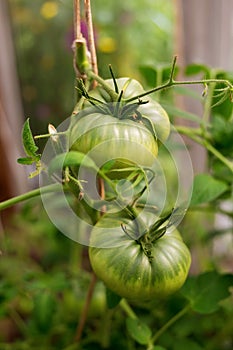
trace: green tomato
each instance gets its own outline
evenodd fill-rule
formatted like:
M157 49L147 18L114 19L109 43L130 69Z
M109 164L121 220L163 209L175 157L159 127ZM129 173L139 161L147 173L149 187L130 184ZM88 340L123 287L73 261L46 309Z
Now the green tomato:
M138 164L141 166L151 166L154 162L158 152L158 147L157 142L150 131L142 124L129 120L122 120L107 114L103 114L98 112L94 112L80 117L78 115L70 133L70 149L76 151L82 152L89 155L99 167L105 163L114 159L123 160L131 164Z
M146 96L141 99L148 102L139 106L137 110L144 117L149 119L153 125L157 137L160 142L164 143L168 137L170 133L170 121L168 116L166 112L160 104L154 100L150 96ZM123 91L122 99L124 100L132 98L140 94L145 92L141 84L136 80L129 78L124 77L116 79L117 84L119 92ZM95 90L90 91L89 95L103 102L111 103L112 101L108 93L102 87L98 86ZM114 84L113 79L108 79L104 81L109 85L109 87L114 91ZM136 100L130 103L138 102Z
M183 241L179 232L175 229L166 233L152 244L151 251L151 259L147 256L138 241L130 238L121 228L122 218L115 218L105 215L99 221L92 231L90 240L89 255L92 267L97 276L104 282L107 287L117 294L133 303L139 304L146 303L152 303L159 297L165 297L175 292L182 286L186 279L190 267L191 259L189 250ZM146 225L150 225L156 220L150 213L143 214L143 219ZM135 222L124 219L125 223L135 230L136 229Z

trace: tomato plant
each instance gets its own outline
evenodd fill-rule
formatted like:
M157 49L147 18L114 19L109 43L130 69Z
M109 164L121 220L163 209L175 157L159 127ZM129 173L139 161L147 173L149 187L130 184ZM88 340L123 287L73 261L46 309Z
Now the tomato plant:
M232 195L232 174L233 170L231 141L232 137L232 102L226 98L232 97L233 85L226 77L199 65L189 67L189 73L204 73L206 79L177 81L175 77L176 71L176 56L169 69L148 67L141 70L152 85L152 90L146 91L138 81L127 77L115 78L110 67L111 79L105 79L99 76L94 47L94 36L91 22L90 0L84 2L88 33L88 42L81 36L80 5L77 0L75 16L74 65L77 81L77 100L70 118L56 128L49 123L48 134L33 136L27 119L22 132L25 157L18 160L19 164L36 165L29 178L42 174L39 188L0 203L0 210L40 194L44 208L57 229L73 240L74 249L64 249L65 241L61 239L59 247L48 257L54 241L47 247L48 230L41 227L40 238L28 253L31 270L29 274L23 264L18 264L17 276L23 271L23 278L12 278L10 285L3 278L1 296L4 303L3 313L7 321L13 321L23 340L30 339L25 349L38 347L62 349L119 348L141 349L139 345L146 345L146 349L181 349L206 347L203 340L216 332L207 326L201 333L193 320L194 312L207 315L220 309L220 303L229 296L229 287L233 285L232 275L211 271L188 277L191 260L190 246L209 241L220 231L204 233L197 229L196 219L188 229L176 228L187 209L191 211L218 213L232 219L231 205L223 202ZM151 94L174 86L203 84L204 107L203 118L182 111L181 116L198 124L193 127L176 125L176 130L205 148L208 153L208 174L197 174L194 180L192 197L188 189L187 198L179 195L189 177L187 158L181 156L182 164L173 159L172 148L186 151L186 147L177 140L175 132L169 137L171 127L169 117L160 104L153 99ZM41 157L36 142L36 138L49 137L48 146ZM185 314L193 324L186 322L187 328L181 329L180 323L168 333L168 329ZM176 117L180 112L171 93L167 110ZM1 275L12 276L11 265L3 254L5 265L1 266ZM24 232L7 258L15 257L19 247L27 238ZM42 217L40 208L32 222L30 231L34 234L36 223L41 223ZM216 322L216 330L224 328L225 319L221 316L221 323ZM216 261L204 261L203 266L217 266ZM231 319L226 300L224 315ZM225 350L232 345L229 337L223 346ZM176 191L167 191L167 182ZM184 173L173 171L176 167L183 169ZM223 106L222 102L227 103L228 114ZM15 297L9 308L7 301ZM221 348L213 345L207 349ZM170 215L162 216L169 209ZM58 251L62 257L60 266ZM20 288L26 280L26 288ZM184 241L179 231L185 234ZM43 247L47 254L43 258ZM28 308L23 304L29 300ZM157 330L153 335L152 326ZM169 139L164 147L159 147ZM22 297L17 297L19 289ZM210 113L211 104L215 106ZM210 116L213 111L213 123ZM217 343L221 341L221 333Z
M99 278L103 280L107 287L119 295L135 303L148 302L153 302L159 297L164 297L176 291L183 285L188 273L191 261L189 250L183 241L179 233L176 229L167 232L160 237L154 232L149 230L140 237L135 238L126 234L121 227L122 218L116 218L106 215L100 219L92 231L89 252L90 259L93 269ZM138 235L138 224L136 218L133 222L126 218L125 223L129 228L130 231ZM150 212L142 215L146 227L154 227L153 222L155 218Z

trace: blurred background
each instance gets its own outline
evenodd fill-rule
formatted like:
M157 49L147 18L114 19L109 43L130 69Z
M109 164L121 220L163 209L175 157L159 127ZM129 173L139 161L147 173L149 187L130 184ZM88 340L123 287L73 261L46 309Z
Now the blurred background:
M32 130L34 135L46 133L48 124L58 125L71 114L75 103L75 76L73 68L73 53L71 47L73 39L73 0L0 0L0 201L4 200L24 192L37 186L37 179L29 180L28 175L31 169L17 164L17 158L24 156L21 140L21 130L25 119L29 117ZM99 70L99 74L109 79L108 65L111 64L116 76L127 76L140 80L147 89L155 86L156 76L148 74L147 67L156 67L157 74L169 68L174 54L178 55L179 76L184 77L183 68L193 62L220 70L233 71L233 0L130 0L126 1L104 0L93 0L92 6ZM64 343L69 340L76 323L74 307L78 309L77 300L81 300L89 282L89 276L82 276L81 286L77 282L80 272L76 267L81 265L80 254L81 248L58 232L46 215L39 200L35 200L20 207L21 211L12 216L12 209L5 211L2 217L3 226L0 232L1 248L4 258L0 275L0 301L4 300L0 312L0 332L6 342L13 342L24 334L32 336L36 335L31 344L35 344L38 336L40 340L50 333L51 338L61 335ZM195 218L195 213L189 222L184 222L187 242L193 245L193 272L198 272L204 268L211 267L216 263L208 259L209 245L206 238L209 224L207 216ZM215 227L227 228L224 240L211 242L211 252L219 256L219 266L226 271L232 270L229 248L232 243L231 232L232 220L221 216L216 218L211 217L211 226L215 221ZM195 174L203 172L207 169L206 152L199 146L187 140L193 164ZM179 95L175 101L178 107L197 115L202 115L202 104L199 100ZM224 319L217 318L210 322L206 320L203 327L217 333L225 326ZM98 307L103 304L103 287L97 288ZM59 299L58 294L63 287L63 303L58 310L55 305ZM190 120L180 120L178 115L174 115L176 122L185 125L192 125ZM28 334L24 327L24 317L32 320ZM38 298L38 290L46 291L44 300ZM69 332L59 323L61 320L70 326ZM232 210L232 203L227 202L225 207ZM196 318L192 325L193 329L200 320ZM83 21L83 35L87 32ZM39 146L43 147L44 140L38 142ZM18 349L10 346L3 349ZM201 88L195 90L201 94ZM227 113L232 113L232 106ZM68 284L67 275L71 276ZM49 333L53 324L55 328ZM70 292L74 290L75 296Z

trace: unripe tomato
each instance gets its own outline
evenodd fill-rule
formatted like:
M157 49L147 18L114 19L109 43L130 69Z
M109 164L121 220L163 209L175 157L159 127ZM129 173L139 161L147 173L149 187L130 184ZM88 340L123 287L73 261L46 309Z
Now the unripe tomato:
M119 92L124 91L119 101L113 101L108 92L99 86L88 93L92 100L88 99L84 105L84 109L74 118L70 133L70 149L88 154L100 166L112 159L123 160L130 164L136 164L149 167L153 165L158 152L158 142L164 142L168 137L170 130L170 123L166 112L157 102L153 101L150 97L146 96L145 101L136 99L135 101L127 103L125 100L129 98L134 97L144 92L140 83L135 80L127 78L120 78L116 80ZM110 89L114 90L114 81L110 79L104 82L109 85ZM116 167L123 167L118 162ZM92 106L93 102L96 106Z
M98 223L94 228L91 234L89 254L92 267L97 276L105 283L107 287L117 294L136 304L154 302L158 297L162 298L175 292L182 286L187 276L191 262L191 258L189 250L183 241L179 232L175 229L166 233L160 238L153 242L151 248L151 259L147 256L138 241L131 238L121 229L122 218L115 218L105 215L100 219ZM145 213L143 217L145 224L152 224L154 219L151 214ZM125 223L136 230L135 224L126 219Z
M77 121L71 131L70 140L71 150L82 152L89 155L95 162L97 165L101 166L106 162L113 159L124 160L144 166L151 166L158 152L158 148L156 140L147 128L143 125L130 120L120 120L112 116L99 113L91 113L77 120Z
M141 99L149 102L139 105L138 110L143 117L149 118L153 125L156 132L157 137L160 142L165 142L169 135L170 131L170 121L168 116L166 112L162 106L157 102L149 96L146 96ZM142 86L137 80L126 77L116 79L116 81L119 91L123 90L122 100L132 98L140 94L145 92ZM107 92L99 85L96 89L90 91L89 95L104 102L108 103L112 102L111 98ZM108 79L104 81L114 90L114 84L113 79ZM138 101L135 99L134 103Z

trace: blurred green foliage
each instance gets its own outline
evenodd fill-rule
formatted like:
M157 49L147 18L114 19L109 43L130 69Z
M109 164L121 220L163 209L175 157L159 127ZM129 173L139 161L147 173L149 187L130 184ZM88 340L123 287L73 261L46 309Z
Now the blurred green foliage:
M193 310L200 308L200 313L191 310L164 333L156 343L157 349L177 350L190 348L196 350L232 350L232 331L233 327L232 316L232 299L228 298L224 300L228 295L227 289L222 288L222 284L232 277L218 275L215 271L191 278L181 291L164 300L159 300L155 308L149 310L134 307L134 311L139 317L138 321L132 321L126 326L126 315L123 309L118 305L113 308L107 308L106 292L104 285L99 280L95 287L83 335L80 343L75 342L77 327L83 309L87 291L92 277L89 267L86 248L70 240L60 233L48 218L39 199L35 199L23 205L21 212L13 218L10 226L6 229L5 233L3 257L0 267L0 350L68 350L107 349L112 350L120 348L127 350L145 349L145 335L150 335L150 328L154 333L186 305L185 296L192 301ZM138 326L139 321L142 327L139 331L135 332L134 328ZM215 303L222 299L220 304Z
M73 39L73 0L57 0L51 1L39 0L35 1L25 0L9 0L17 60L25 117L30 117L33 129L40 133L45 132L48 123L59 124L70 115L74 107L76 95L75 88L75 77L73 67L73 53L71 48ZM92 3L99 68L99 73L105 77L109 76L108 65L112 64L116 75L125 75L134 77L138 75L138 66L142 64L171 61L173 37L173 14L172 1L133 0L127 1L97 0ZM87 32L83 23L83 33Z

